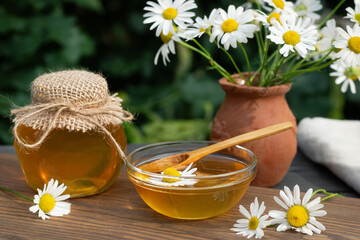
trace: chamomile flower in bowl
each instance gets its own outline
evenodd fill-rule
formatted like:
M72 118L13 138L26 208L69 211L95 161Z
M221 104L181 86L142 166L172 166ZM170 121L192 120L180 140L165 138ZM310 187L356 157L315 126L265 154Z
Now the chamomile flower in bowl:
M173 218L184 219L203 219L215 216L223 213L227 211L240 201L255 176L257 159L253 153L246 149L238 146L233 149L236 154L229 152L220 152L208 155L196 162L187 166L184 170L179 170L169 167L160 173L147 172L141 169L143 165L168 156L193 150L204 147L215 142L203 141L184 141L182 142L172 142L152 144L137 149L128 155L126 162L128 177L133 183L138 193L145 203L154 210L159 213Z

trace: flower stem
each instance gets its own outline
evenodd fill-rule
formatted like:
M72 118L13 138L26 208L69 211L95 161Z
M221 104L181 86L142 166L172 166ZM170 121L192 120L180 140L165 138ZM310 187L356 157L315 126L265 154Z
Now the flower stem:
M211 54L199 43L196 39L192 39L192 41L194 41L199 47L203 52L209 56L211 56Z
M338 9L346 0L341 0L343 1L340 1L330 13L331 14L328 14L318 26L318 29L321 29L325 24L329 18L333 16Z
M178 43L198 53L210 61L211 66L212 66L222 75L230 82L237 84L237 83L231 75L231 74L224 69L221 65L216 62L213 58L202 51L196 48L189 44L182 41L180 41L176 43Z
M315 56L323 53L327 53L326 55L319 60L316 60L316 61L318 64L317 65L326 59L326 58L335 48L336 47L332 47L330 48L319 52L315 52L309 55L305 58L304 58L298 62L298 63L291 67L290 71L288 72L292 72L309 64L305 63L305 65L303 65L304 62L311 58Z
M251 85L250 81L251 73L251 69L249 60L246 52L244 48L240 42L239 44L243 52L247 63L248 69L248 79L247 81L244 79L249 87Z
M282 60L281 58L280 62L276 68L274 72L274 77L277 75L280 69L286 58L284 58L286 57L282 57ZM287 58L288 60L290 57Z
M257 85L262 86L267 85L266 82L266 77L264 77L264 69L267 65L268 59L268 55L267 57L268 53L269 47L270 44L268 39L266 39L265 42L265 46L264 55L263 59L262 64L260 67L260 83Z
M19 196L27 200L32 201L34 200L21 194L12 190L2 187L0 187L0 190L10 192Z
M263 45L260 41L259 33L257 32L256 31L255 36L259 52L259 56L261 60L263 57L264 46Z
M319 66L306 69L296 70L298 71L289 72L285 74L282 74L282 77L285 78L285 77L292 78L298 75L305 73L317 71L322 69L328 66L334 62L338 60L339 59L334 59L326 63Z
M337 196L341 197L345 197L346 196L336 193L329 193L324 189L319 189L315 191L314 191L311 197L313 197L316 193L321 192L324 194L328 195L328 196L321 199L320 201L323 201L330 198Z
M234 60L232 56L230 55L228 51L227 51L222 47L220 47L227 55L234 66L236 70L240 76L241 78L245 80L244 77L241 72Z

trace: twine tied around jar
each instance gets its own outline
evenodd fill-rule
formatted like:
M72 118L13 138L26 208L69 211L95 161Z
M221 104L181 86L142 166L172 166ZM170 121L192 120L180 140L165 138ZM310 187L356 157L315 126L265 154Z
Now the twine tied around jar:
M107 83L105 79L99 75L90 72L77 70L71 70L57 72L41 75L32 82L31 91L32 104L11 111L11 115L15 115L14 121L13 132L14 138L20 146L32 149L37 149L46 139L54 128L66 129L70 131L80 131L85 132L90 130L94 130L104 133L114 144L120 156L124 159L126 156L117 142L110 132L104 126L111 124L120 124L125 121L128 122L133 119L133 115L121 107L122 99L117 96L117 94L109 95ZM27 143L18 135L18 127L24 125L34 129L38 129L43 131L40 137L33 143Z

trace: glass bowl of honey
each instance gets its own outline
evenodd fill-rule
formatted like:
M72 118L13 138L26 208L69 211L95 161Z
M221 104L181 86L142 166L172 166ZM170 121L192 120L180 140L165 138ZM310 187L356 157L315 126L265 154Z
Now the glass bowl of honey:
M145 203L154 210L159 213L172 218L193 220L210 218L226 212L239 202L245 193L256 174L257 157L250 151L240 146L234 147L235 151L223 151L211 154L186 167L187 168L178 171L171 167L166 169L160 173L153 173L142 170L141 166L156 160L176 154L190 151L204 147L216 143L208 141L183 141L179 142L171 142L152 144L137 149L130 153L126 161L127 175L134 185L138 193Z

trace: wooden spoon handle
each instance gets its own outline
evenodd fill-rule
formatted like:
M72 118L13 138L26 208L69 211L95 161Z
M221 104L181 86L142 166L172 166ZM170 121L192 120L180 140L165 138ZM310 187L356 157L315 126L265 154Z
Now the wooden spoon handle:
M200 149L189 152L190 157L185 161L175 166L175 168L180 168L188 165L192 162L194 162L203 157L210 154L233 146L262 138L268 136L290 129L294 126L291 122L284 122L277 124L273 125L253 131L222 141L205 147Z

